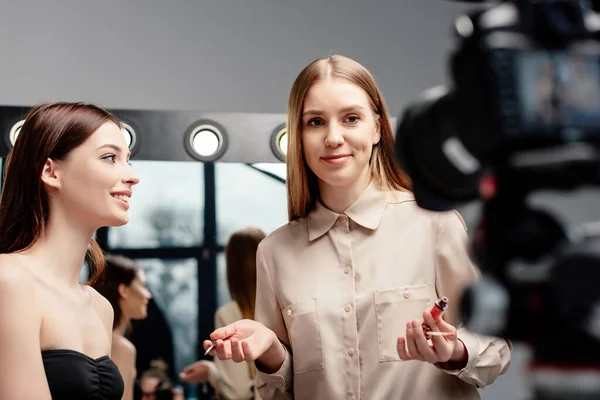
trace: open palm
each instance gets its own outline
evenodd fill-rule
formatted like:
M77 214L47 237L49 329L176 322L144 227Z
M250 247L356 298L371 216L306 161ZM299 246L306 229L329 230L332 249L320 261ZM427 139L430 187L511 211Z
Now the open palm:
M203 345L206 351L214 342L215 347L209 354L223 360L231 359L235 362L250 361L254 361L260 357L272 346L274 333L261 323L251 320L246 319L237 321L222 328L215 330L211 335L212 342L208 340L204 341Z

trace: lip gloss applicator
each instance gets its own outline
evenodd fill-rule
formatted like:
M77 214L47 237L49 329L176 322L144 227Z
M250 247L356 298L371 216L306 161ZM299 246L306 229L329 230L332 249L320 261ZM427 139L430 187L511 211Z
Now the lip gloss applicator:
M208 355L210 351L214 349L215 347L214 341L213 344L208 348L204 354L204 357Z

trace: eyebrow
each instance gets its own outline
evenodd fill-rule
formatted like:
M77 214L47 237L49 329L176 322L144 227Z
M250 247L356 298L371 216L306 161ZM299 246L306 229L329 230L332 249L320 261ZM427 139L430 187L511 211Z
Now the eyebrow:
M116 145L112 144L105 144L100 146L96 149L99 150L105 148L110 148L116 151L117 152L121 152L122 150L121 148ZM131 152L128 152L128 156L131 156Z
M340 111L340 113L344 113L350 111L359 110L364 111L364 107L363 107L359 105L351 105L349 106L343 107ZM321 115L324 113L323 112L319 110L310 109L303 112L303 116L310 115Z

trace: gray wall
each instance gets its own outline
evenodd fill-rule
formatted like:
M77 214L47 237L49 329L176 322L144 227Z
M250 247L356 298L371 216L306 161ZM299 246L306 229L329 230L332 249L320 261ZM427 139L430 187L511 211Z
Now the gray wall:
M444 77L444 57L452 42L448 34L458 5L442 0L377 0L373 1L281 0L169 0L104 0L2 0L0 16L0 46L2 57L0 84L0 104L24 105L52 99L92 101L113 108L195 109L225 112L284 112L289 88L300 69L314 59L335 52L355 58L367 66L378 79L394 115L406 101L430 85L440 83Z
M314 59L333 53L343 54L359 60L376 76L392 113L394 117L408 101L425 88L443 82L446 75L445 58L453 43L449 33L453 17L466 6L439 0L349 0L336 2L324 0L240 0L236 1L164 0L117 0L103 1L81 0L2 0L0 15L0 105L28 105L49 100L84 100L112 108L150 109L283 113L292 81L301 68ZM528 353L519 347L509 373L483 392L485 400L525 398L524 378L521 372ZM579 198L575 220L584 221L592 211L599 215L589 193ZM563 211L564 199L555 201L551 197L550 202ZM477 214L465 209L467 220L472 221Z

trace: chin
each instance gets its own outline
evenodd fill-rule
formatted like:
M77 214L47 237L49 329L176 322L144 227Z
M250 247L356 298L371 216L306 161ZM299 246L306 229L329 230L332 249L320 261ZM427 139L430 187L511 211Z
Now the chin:
M140 312L136 314L131 317L132 320L142 320L146 318L147 316L147 312L145 311L140 311Z
M106 223L104 226L117 227L125 225L129 222L129 216L127 215L123 215L119 216L115 216L108 221Z
M349 174L339 173L341 174L323 174L325 175L321 180L330 186L335 187L345 187L350 185L358 180L360 176L349 176Z

